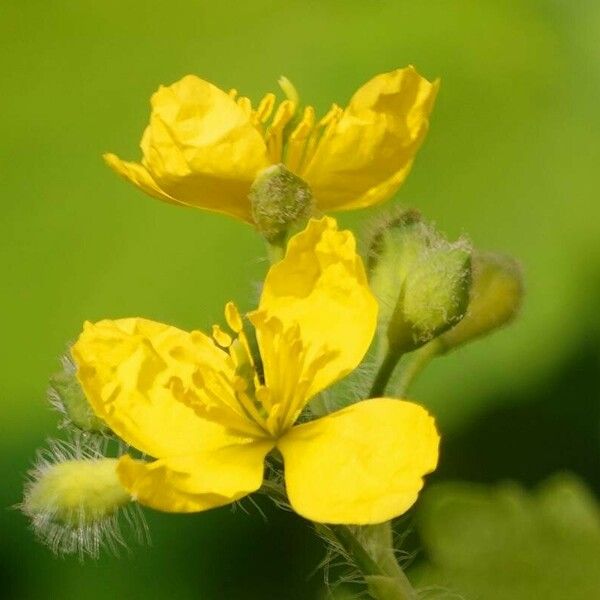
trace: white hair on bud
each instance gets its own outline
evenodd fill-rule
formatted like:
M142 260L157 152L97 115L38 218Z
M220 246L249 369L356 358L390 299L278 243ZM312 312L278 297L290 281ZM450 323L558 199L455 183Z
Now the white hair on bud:
M104 514L92 516L83 505L67 516L58 514L60 508L51 502L43 509L33 504L32 499L41 482L58 465L71 461L97 461L105 459L105 441L95 436L81 436L70 442L59 440L48 440L48 447L38 451L33 468L28 473L28 479L25 484L23 502L16 507L30 518L32 529L39 540L50 548L57 555L77 555L81 561L86 557L98 558L102 549L114 555L127 548L121 526L124 521L131 531L139 544L150 543L148 527L139 505L132 501Z

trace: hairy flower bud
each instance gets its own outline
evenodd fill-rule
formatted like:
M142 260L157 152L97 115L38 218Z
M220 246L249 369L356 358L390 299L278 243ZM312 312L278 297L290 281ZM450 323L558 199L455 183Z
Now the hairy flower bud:
M281 243L291 229L302 228L313 212L314 204L312 193L307 183L289 170L282 164L267 167L258 175L251 188L249 196L252 209L252 215L258 230L271 243Z
M456 324L464 315L467 308L471 276L471 248L463 239L451 244L429 224L422 221L419 213L408 211L389 223L374 236L371 245L370 276L371 286L380 303L379 327L387 340L388 349L398 354L414 350Z
M102 457L97 447L85 448L55 441L50 443L50 450L40 453L35 466L29 473L30 478L25 487L24 498L19 508L31 519L33 528L37 536L57 553L97 556L101 546L106 545L115 552L116 547L123 544L118 522L118 512L124 510L128 511L127 521L145 532L145 527L131 502L132 498L119 479L116 470L118 459Z
M71 424L81 431L91 433L108 433L108 429L104 422L94 413L77 379L75 366L69 356L63 356L62 361L62 370L50 377L50 384L48 392L49 399L52 406L65 416L65 425Z
M523 285L521 269L517 261L510 257L498 254L477 252L473 257L473 281L470 294L470 299L466 315L457 325L442 335L438 340L442 352L446 352L479 337L483 336L508 323L516 316L522 303L523 291Z
M52 512L54 520L64 524L85 525L114 514L118 508L130 501L130 495L121 484L117 476L116 467L118 460L109 458L89 459L69 460L55 464L47 468L43 474L30 488L26 500L27 510L33 513Z

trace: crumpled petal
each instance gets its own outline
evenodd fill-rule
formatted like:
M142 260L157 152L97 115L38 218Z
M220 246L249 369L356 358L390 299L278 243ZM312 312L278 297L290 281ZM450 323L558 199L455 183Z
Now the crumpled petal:
M198 512L231 503L255 491L262 485L265 455L273 448L273 441L239 440L238 442L220 446L216 445L197 454L163 459L149 463L124 456L119 460L118 473L122 483L137 501L152 508L168 512Z
M264 369L266 387L270 390L273 401L282 403L284 412L296 415L309 398L353 370L360 362L367 351L374 335L377 317L377 303L369 288L362 261L356 252L354 236L348 231L338 231L335 220L325 217L319 220L311 220L305 230L290 239L285 258L270 268L266 277L258 310L248 315L255 326Z
M223 427L198 416L197 411L177 399L176 395L190 389L199 403L204 391L194 380L198 371L204 372L206 380L233 381L233 366L227 354L216 346L211 339L199 332L189 333L173 327L144 319L133 318L113 321L105 320L94 324L88 323L71 351L78 369L78 378L96 414L105 421L116 434L132 446L154 457L163 457L194 454L203 451L206 447L225 443L232 438ZM222 384L214 392L220 395L227 384Z
M270 164L264 139L252 121L252 116L240 106L226 93L210 83L191 74L170 86L160 88L151 98L152 111L149 125L144 134L141 145L143 153L142 165L158 190L153 196L200 208L221 212L251 222L250 204L247 197L250 187L258 172ZM126 168L109 155L107 163L146 192L153 188L140 178L130 163Z
M389 398L379 398L359 402L327 416L292 428L277 442L285 460L285 478L288 497L294 510L308 519L318 522L341 524L372 524L386 521L406 512L416 500L423 483L423 477L437 466L439 438L433 419L423 408L413 403Z
M428 120L439 86L437 81L432 83L421 77L412 66L376 76L360 88L351 99L348 107L328 124L310 159L300 174L311 186L317 204L322 211L354 209L373 205L388 199L400 186L410 171L414 157L422 142L428 128Z

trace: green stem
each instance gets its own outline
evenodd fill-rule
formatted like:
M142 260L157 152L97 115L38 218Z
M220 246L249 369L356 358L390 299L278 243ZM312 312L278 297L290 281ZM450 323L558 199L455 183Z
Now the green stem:
M350 527L340 525L331 527L332 530L344 548L352 557L364 576L382 576L386 574L380 567L371 557L349 528Z
M404 572L398 563L394 554L392 542L391 523L389 522L374 526L357 528L363 539L359 539L351 527L343 525L329 526L313 523L316 530L326 532L326 537L333 537L338 540L344 549L352 559L361 573L372 597L376 600L417 600L417 595ZM264 480L261 491L278 502L285 504L289 503L285 490L282 485L274 481Z
M400 377L396 391L398 395L403 396L414 382L418 376L431 361L434 358L439 354L442 348L438 340L433 340L413 353L410 361L406 365Z
M265 479L260 490L260 491L276 500L279 502L289 503L288 499L283 487L276 483L276 482Z
M346 551L350 554L365 580L368 586L371 596L377 600L416 600L417 594L404 572L393 555L393 551L390 547L386 549L388 553L385 563L378 563L369 553L350 528L346 526L335 526L331 529Z
M400 353L392 349L390 349L384 358L374 379L369 395L370 398L379 397L383 395L389 381L398 362L401 357Z

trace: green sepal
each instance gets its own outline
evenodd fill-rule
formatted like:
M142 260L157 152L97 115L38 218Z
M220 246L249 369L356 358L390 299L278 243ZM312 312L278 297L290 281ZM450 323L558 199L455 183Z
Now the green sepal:
M109 432L108 426L94 412L76 376L76 369L70 357L66 356L62 358L63 369L50 377L49 382L49 394L50 400L54 407L65 415L67 423L84 432L105 434Z

